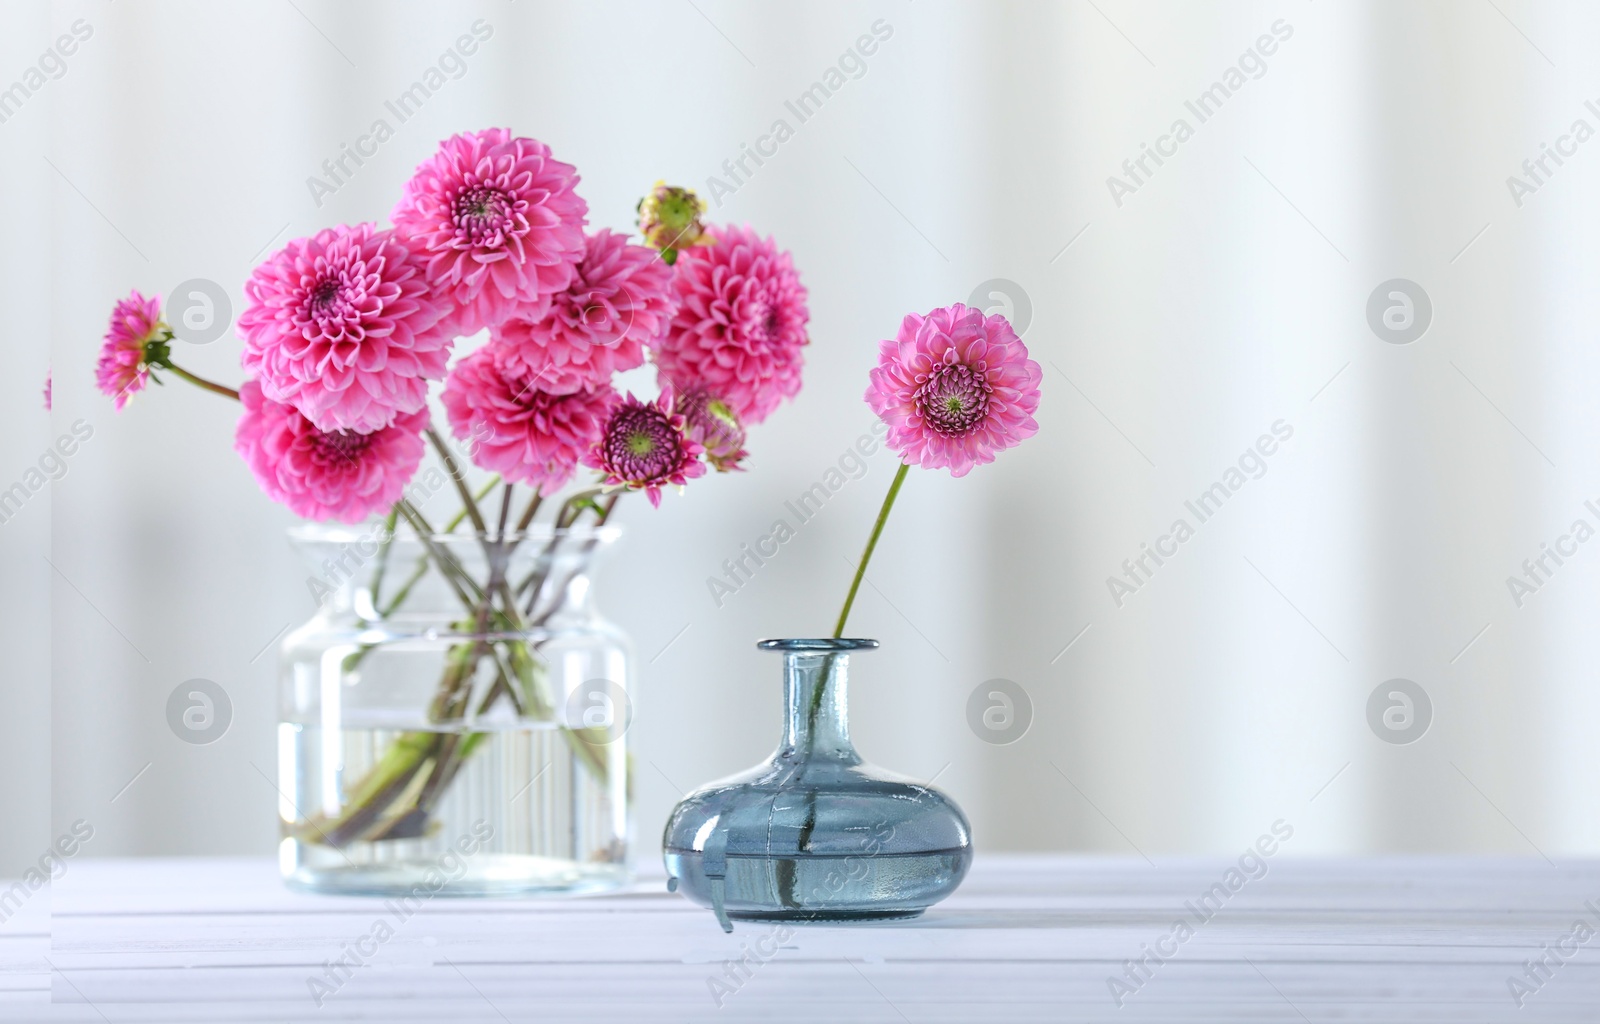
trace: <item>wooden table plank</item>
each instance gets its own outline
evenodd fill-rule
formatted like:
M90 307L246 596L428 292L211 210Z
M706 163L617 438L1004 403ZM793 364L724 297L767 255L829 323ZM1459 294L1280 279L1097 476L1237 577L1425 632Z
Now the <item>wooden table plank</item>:
M0 905L5 911L4 920L0 920L0 1020L7 1020L31 1013L50 1000L49 963L51 892L48 883L35 892L15 880L0 880L0 893L12 893L10 900Z
M1230 869L1228 862L1045 856L980 856L964 888L920 921L855 927L805 926L786 936L770 925L743 925L725 936L709 914L666 892L658 875L619 895L555 901L434 899L401 923L378 900L296 894L281 887L271 861L251 859L89 860L77 863L52 895L51 992L63 1019L127 1021L438 1020L683 1021L687 1020L988 1021L1509 1021L1592 1022L1600 1020L1600 862L1400 857L1357 861L1272 860L1265 876L1247 881L1204 922L1189 908ZM317 1006L309 980L379 920L390 920L394 936ZM1594 930L1518 1008L1506 981L1582 920ZM1178 919L1194 932L1134 987L1123 967L1172 933ZM754 948L763 951L741 970L724 966Z

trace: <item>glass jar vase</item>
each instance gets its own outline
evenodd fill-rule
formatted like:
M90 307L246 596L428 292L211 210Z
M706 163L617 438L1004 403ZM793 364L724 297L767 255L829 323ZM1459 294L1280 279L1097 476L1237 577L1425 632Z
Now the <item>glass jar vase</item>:
M731 920L808 921L855 921L914 917L952 893L964 878L972 857L970 824L954 801L936 789L864 763L851 742L848 725L847 672L849 652L877 648L877 641L864 639L762 640L757 646L783 654L785 725L780 745L768 761L745 772L697 789L676 806L666 826L663 847L670 887L714 911L724 930L732 931Z
M621 533L617 527L532 530L502 537L469 533L403 534L381 524L370 529L311 526L290 530L291 541L307 562L317 612L281 642L278 774L281 873L291 888L377 896L566 894L609 890L626 884L631 800L626 730L632 715L634 658L628 637L598 614L592 596L591 563Z

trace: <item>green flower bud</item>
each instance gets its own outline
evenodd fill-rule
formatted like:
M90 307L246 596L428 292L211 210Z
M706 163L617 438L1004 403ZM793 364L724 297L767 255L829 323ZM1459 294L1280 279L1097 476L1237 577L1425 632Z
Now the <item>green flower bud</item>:
M659 180L652 191L640 200L636 207L639 217L639 229L647 244L661 252L663 260L670 265L675 262L677 251L693 246L714 244L714 239L707 235L701 220L707 205L690 189L667 185Z

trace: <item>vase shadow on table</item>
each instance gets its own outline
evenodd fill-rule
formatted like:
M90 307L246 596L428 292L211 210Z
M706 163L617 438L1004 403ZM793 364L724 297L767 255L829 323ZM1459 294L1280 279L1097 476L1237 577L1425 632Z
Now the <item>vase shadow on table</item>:
M889 928L962 930L1099 929L1142 925L1163 926L1170 923L1172 914L1162 911L1137 912L1133 914L1067 909L995 909L973 910L939 908L930 910L918 918L909 920L876 922L871 927Z
M951 909L947 910L930 910L918 916L894 919L845 921L822 919L814 920L792 919L781 922L785 926L801 929L875 929L915 930L922 929L961 930L1030 930L1099 929L1145 925L1160 927L1170 923L1171 915L1153 912L1136 916L1068 910L969 910ZM774 922L758 920L735 920L736 930L773 926Z

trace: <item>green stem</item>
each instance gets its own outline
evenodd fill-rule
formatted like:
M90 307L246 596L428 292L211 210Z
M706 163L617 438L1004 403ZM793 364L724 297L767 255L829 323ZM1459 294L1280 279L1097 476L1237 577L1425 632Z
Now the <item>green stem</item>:
M611 495L603 505L597 503L589 496L597 492L586 492L571 499L558 515L556 530L541 562L547 567L543 573L535 569L515 590L518 595L533 587L528 597L527 614L532 621L531 626L542 626L560 605L560 597L580 570L574 570L561 585L550 591L553 601L542 615L535 617L535 609L551 568L550 558L562 538L561 531L570 529L586 508L595 510L596 517L593 527L596 531L604 525L616 506L623 492L617 491ZM595 537L585 542L582 554L588 555L599 542ZM567 515L567 508L579 500L570 521L561 526L562 519Z
M381 596L382 585L386 574L390 552L399 516L398 506L392 506L385 520L383 538L378 554L371 585L372 601L375 607L382 607Z
M379 824L383 815L413 784L418 772L434 758L440 738L440 734L428 732L404 733L394 741L348 801L345 813L335 820L325 822L326 828L319 824L320 818L309 819L302 828L302 840L309 841L312 833L328 846L341 848L361 838Z
M506 538L506 528L509 520L509 516L512 499L513 484L507 483L502 493L502 503L497 530L497 538L503 544Z
M426 575L428 567L428 556L422 556L412 574L406 581L388 604L378 609L382 617L387 618L395 613L404 602L416 584ZM363 647L362 655L372 648L371 644Z
M531 618L549 568L548 561L563 538L563 532L572 528L585 509L593 509L596 514L595 529L603 526L623 493L618 490L602 505L592 500L603 491L599 487L573 495L560 507L552 524L552 537L536 567L513 590L518 595L529 594L527 613ZM518 527L519 536L528 528L541 499L537 494Z
M402 499L397 506L416 532L420 541L429 552L443 575L468 611L476 608L476 600L482 598L482 591L453 557L436 543L434 532L420 512L406 500Z
M554 525L557 530L572 528L585 509L594 509L598 517L603 514L603 510L593 499L603 492L601 488L593 488L575 494L566 500L559 512Z
M902 462L887 493L856 571L833 634L834 639L842 638L849 614L866 570L910 466ZM822 681L817 687L810 704L808 718L807 745L814 743L816 723L824 693L833 673L833 655L829 654ZM815 808L813 804L802 828L802 842L808 842L814 822Z
M202 378L183 369L168 359L159 365L192 384L217 394L236 400L240 397L238 391Z
M425 434L433 444L445 465L447 473L459 492L466 510L480 538L487 535L487 526L478 508L475 498L466 483L465 475L451 454L446 444L435 428L431 427L425 429Z
M407 520L428 552L381 613L386 615L397 609L432 562L474 617L472 641L452 647L445 672L427 714L432 723L450 722L467 714L476 667L484 657L492 657L497 678L480 701L475 717L485 715L498 699L508 699L519 718L532 713L546 720L554 715L553 696L546 697L532 651L538 644L520 620L515 597L504 575L505 565L525 526L509 537L506 532L511 502L510 485L505 486L496 541L489 542L481 515L473 515L487 552L492 547L490 576L482 588L438 541L424 514L403 498L391 513ZM359 840L374 842L423 836L434 809L474 750L489 736L487 732L441 733L420 731L402 734L360 784L338 818L309 820L299 832L308 842L313 834L329 845L340 846ZM610 772L605 735L559 725L571 749L597 779L605 780ZM569 529L586 508L595 510L598 527L608 519L620 495L614 493L602 504L593 500L598 490L574 495L559 512L557 520ZM491 623L496 630L523 634L522 640L490 640ZM445 529L448 534L477 507L470 503ZM563 533L559 530L551 539L543 558L549 560ZM495 477L475 498L480 503L501 481ZM503 612L493 608L496 596L506 604ZM438 436L430 438L450 462ZM460 491L467 491L459 477L452 473ZM529 511L536 511L539 503L535 494ZM501 658L500 643L505 645L507 658Z
M502 482L501 477L497 474L477 493L475 501L480 502L484 501L493 490ZM454 517L445 524L443 532L447 534L453 532L468 515L468 509L464 506Z
M903 482L909 471L909 464L902 464L899 468L883 503L859 564L833 633L834 639L843 637L845 626L855 598L869 562Z
M542 494L535 490L523 514L518 521L515 532L520 537L526 533L538 511L543 501Z

